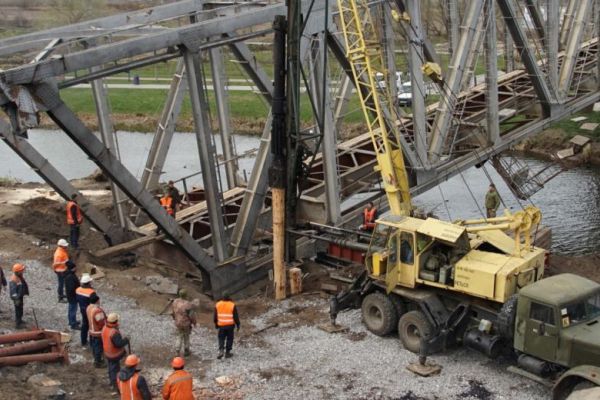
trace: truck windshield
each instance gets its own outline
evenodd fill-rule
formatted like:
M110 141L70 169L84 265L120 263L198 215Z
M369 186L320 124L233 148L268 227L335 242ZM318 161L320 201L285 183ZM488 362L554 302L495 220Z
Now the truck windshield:
M386 248L387 243L392 227L385 225L381 224L377 224L373 233L371 240L369 252L370 253Z
M562 318L568 317L569 324L576 324L589 321L599 316L600 316L600 293L596 293L585 300L565 306L561 310Z

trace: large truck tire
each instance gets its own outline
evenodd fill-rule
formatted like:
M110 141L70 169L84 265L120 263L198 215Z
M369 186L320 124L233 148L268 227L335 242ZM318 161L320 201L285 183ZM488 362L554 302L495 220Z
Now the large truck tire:
M421 338L430 336L433 330L433 328L423 313L415 310L416 311L410 311L401 316L398 323L398 333L400 340L405 348L406 349L414 353L419 353L421 342Z
M390 334L395 328L398 321L398 317L395 306L391 299L382 293L378 292L375 292L368 295L363 299L361 308L363 320L368 330L379 336L384 336Z
M517 305L518 295L516 294L510 297L503 305L497 317L496 322L496 330L499 335L508 341L512 341L514 336L514 330L516 318Z

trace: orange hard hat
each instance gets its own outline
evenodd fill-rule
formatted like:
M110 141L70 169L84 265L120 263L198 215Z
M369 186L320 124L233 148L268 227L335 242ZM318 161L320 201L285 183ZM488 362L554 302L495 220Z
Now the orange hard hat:
M23 272L25 269L25 265L18 263L16 264L14 264L12 268L12 271L16 273L19 272Z
M185 364L185 360L181 357L174 357L172 361L171 366L176 369L179 368L183 368Z
M134 367L138 365L140 361L139 357L134 354L129 354L131 355L128 355L125 361L125 366L130 367Z

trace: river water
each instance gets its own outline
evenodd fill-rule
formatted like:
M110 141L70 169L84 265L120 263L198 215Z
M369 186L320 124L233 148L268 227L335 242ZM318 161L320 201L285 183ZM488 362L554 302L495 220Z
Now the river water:
M600 168L575 168L558 175L528 201L518 202L492 167L487 166L486 170L495 184L507 207L516 212L522 205L533 204L543 210L543 223L553 229L553 251L562 254L576 255L600 252ZM414 199L416 205L426 210L432 210L442 219L453 219L482 218L483 202L489 181L483 169L472 168ZM69 179L81 178L89 175L97 168L77 146L61 131L30 130L31 144ZM177 179L201 170L195 136L187 133L175 133L161 180ZM139 179L145 164L145 159L152 142L152 135L143 133L119 132L118 137L120 152L129 171ZM2 142L0 142L0 177L10 177L23 182L42 182L41 178ZM259 137L235 135L234 140L238 154L259 147ZM245 157L238 160L241 173L245 170L249 177L254 161L254 157ZM535 170L544 166L546 162L527 158L527 163ZM201 176L190 178L190 185L201 184ZM217 150L220 154L220 142L216 140Z

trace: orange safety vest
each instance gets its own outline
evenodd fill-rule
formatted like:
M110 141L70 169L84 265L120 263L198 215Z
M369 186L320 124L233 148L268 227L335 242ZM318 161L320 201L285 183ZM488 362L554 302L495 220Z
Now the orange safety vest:
M83 222L83 217L81 211L81 210L78 204L72 201L68 201L67 203L66 212L67 223L70 225L74 225L75 223L80 224ZM75 222L72 217L71 209L74 205L76 208L77 221Z
M367 228L372 229L375 227L375 216L377 211L375 207L371 209L365 208L363 217L364 219L364 224Z
M117 381L121 400L143 400L140 392L137 387L137 383L139 376L139 372L135 372L132 377L128 380L124 382L117 377Z
M234 325L235 321L233 315L235 304L230 301L222 301L217 302L216 306L217 316L217 325L220 327L225 326L229 326Z
M95 337L101 337L103 328L105 324L106 315L102 308L95 304L91 304L87 307L86 312L89 323L89 335Z
M95 291L93 288L79 287L76 290L76 294L81 296L89 298Z
M194 400L193 389L193 378L191 374L183 370L176 370L169 376L164 385L162 391L163 400Z
M163 206L169 215L173 215L174 212L172 203L173 205L172 197L168 196L163 196L162 198L161 196L160 202L161 206Z
M125 348L119 348L113 345L112 338L119 330L112 324L107 323L102 329L101 336L102 337L103 351L106 358L114 360L121 357L125 352Z
M53 268L55 272L65 272L67 269L66 263L69 259L68 251L64 248L59 246L54 253L53 264Z

